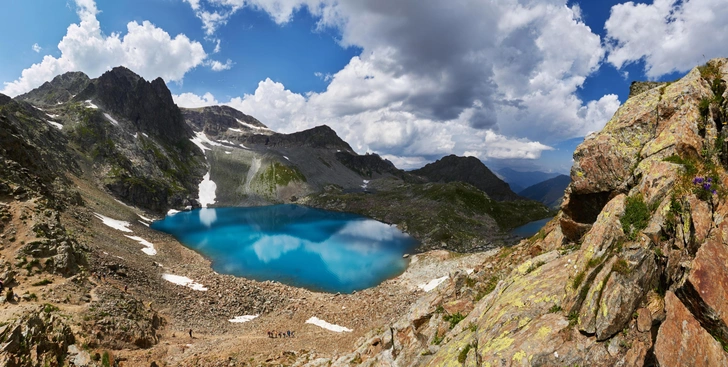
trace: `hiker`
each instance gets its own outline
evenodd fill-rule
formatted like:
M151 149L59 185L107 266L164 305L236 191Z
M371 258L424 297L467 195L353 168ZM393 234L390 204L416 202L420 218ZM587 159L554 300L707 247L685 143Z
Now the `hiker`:
M287 337L291 337L291 332L289 329L287 332Z
M189 329L189 334L190 338L193 338L192 331L192 329Z
M126 293L128 289L128 285L125 285L124 290L125 294Z

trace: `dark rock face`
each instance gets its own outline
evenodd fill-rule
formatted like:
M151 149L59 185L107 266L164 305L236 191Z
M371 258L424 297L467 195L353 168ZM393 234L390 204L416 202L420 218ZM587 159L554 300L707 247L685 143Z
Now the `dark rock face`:
M4 95L0 95L0 173L0 195L25 195L29 192L35 192L47 198L60 198L53 193L59 187L54 188L56 182L62 182L65 178L59 172L79 173L79 169L77 164L67 151L66 146L67 140L58 130L45 122L41 112L24 102L17 102Z
M668 84L665 82L660 82L638 81L633 81L630 85L630 92L628 98L630 98L651 89Z
M320 149L336 149L349 151L353 151L350 145L340 138L333 129L325 125L321 125L307 130L290 134L280 134L276 133L271 135L266 135L258 134L247 137L245 142L251 144L263 145L273 147L281 147L302 146Z
M186 125L181 112L174 102L170 92L165 83L160 77L149 83L128 69L121 67L116 67L102 75L97 79L93 81L78 95L73 99L80 101L92 99L95 103L112 113L130 121L137 130L148 134L170 143L176 143L180 141L189 139L192 135L191 129Z
M367 177L370 178L379 176L386 173L392 174L398 177L410 177L406 173L396 168L393 163L385 159L382 159L378 154L355 155L348 152L341 151L336 153L336 157L343 165L356 172L363 177Z
M207 107L191 109L185 108L181 108L182 113L187 123L196 131L203 131L206 135L215 137L221 135L231 128L240 130L256 132L261 129L267 129L267 127L255 118L228 106L210 106ZM240 121L246 124L259 128L259 129L252 128L240 123Z
M42 106L49 106L67 102L71 100L76 95L86 88L90 82L89 76L81 72L68 72L57 76L51 82L46 82L38 88L15 98Z
M427 165L417 170L411 171L412 174L423 177L432 182L451 182L455 181L468 183L483 191L495 200L502 201L522 200L523 198L514 193L507 184L501 180L494 174L478 159L474 157L459 157L454 155L450 155Z

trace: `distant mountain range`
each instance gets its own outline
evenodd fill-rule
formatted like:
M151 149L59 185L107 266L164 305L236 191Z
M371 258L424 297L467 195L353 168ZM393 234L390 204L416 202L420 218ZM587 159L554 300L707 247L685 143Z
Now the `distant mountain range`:
M529 199L538 201L553 209L557 209L561 204L566 187L570 184L570 177L565 175L559 175L555 177L531 186L519 192L519 195Z
M538 171L523 172L514 170L506 167L497 170L496 172L500 175L503 180L509 184L512 191L519 193L525 189L536 184L558 176L560 173L550 173Z

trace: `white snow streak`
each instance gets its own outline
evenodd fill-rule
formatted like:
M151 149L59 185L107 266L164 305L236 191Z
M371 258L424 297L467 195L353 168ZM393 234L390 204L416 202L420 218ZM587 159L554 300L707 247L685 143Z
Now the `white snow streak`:
M47 120L46 121L46 122L58 129L61 130L63 127L63 125L59 123L53 121Z
M242 125L251 129L262 130L271 130L266 127L261 127L250 124L242 121L238 119L235 120Z
M353 330L345 327L329 323L316 317L311 317L305 322L311 324L312 324L331 331L338 332L352 332Z
M196 282L188 277L170 274L162 274L162 278L170 282L190 288L197 291L207 291L208 289L201 284Z
M232 319L227 320L232 323L242 323L250 321L258 317L260 315L245 315L241 316L237 316Z
M203 154L205 150L212 150L209 148L202 144L204 143L209 144L209 145L214 146L221 146L223 145L219 143L211 140L203 133L205 132L197 132L195 133L196 137L190 139L193 143L197 145L203 152Z
M90 108L94 109L98 109L98 106L94 105L96 104L93 104L91 100L86 100L85 102L88 106Z
M179 210L171 209L167 212L167 216L170 216L176 214L180 212Z
M425 283L418 285L418 287L426 292L428 292L434 289L446 280L449 279L447 275L440 278L434 279L427 283Z
M107 217L97 213L93 213L98 219L102 220L103 224L123 232L127 232L131 233L133 231L129 229L130 223L125 221L117 220Z
M119 127L120 123L107 113L102 114L113 124Z
M140 237L134 236L125 235L125 237L129 238L138 242L144 246L146 247L141 250L148 255L152 256L157 254L157 252L152 243Z

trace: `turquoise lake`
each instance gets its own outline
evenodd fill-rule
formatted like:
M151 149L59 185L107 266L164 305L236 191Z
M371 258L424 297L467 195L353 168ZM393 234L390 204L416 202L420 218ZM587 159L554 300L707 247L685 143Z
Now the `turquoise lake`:
M402 273L408 265L408 259L403 259L403 254L412 252L418 244L416 240L392 226L354 214L327 211L296 205L275 205L266 207L205 208L173 214L153 223L150 228L171 234L183 244L210 259L214 270L219 273L233 275L261 281L270 280L318 291L347 293L375 286L386 280Z
M524 225L516 228L511 231L512 234L523 237L530 237L537 233L541 228L553 218L552 217L530 222Z

